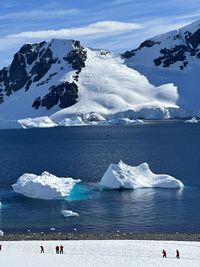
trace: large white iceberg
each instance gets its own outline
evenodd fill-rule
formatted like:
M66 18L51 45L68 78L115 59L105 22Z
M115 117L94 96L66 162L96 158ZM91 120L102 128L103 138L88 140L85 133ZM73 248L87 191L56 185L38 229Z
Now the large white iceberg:
M133 167L128 165L121 161L117 164L111 164L108 168L101 180L100 185L105 188L112 189L116 189L123 188L127 189L144 188L158 187L163 188L181 188L184 186L182 182L178 180L171 176L164 174L155 174L151 172L147 163L142 163L141 165Z
M185 120L185 123L198 123L198 121L196 117L192 117L191 119L187 120Z
M44 117L30 118L29 118L18 120L18 122L24 129L33 128L48 128L55 127L58 125L52 121L48 116L42 116Z
M74 186L82 180L75 180L71 178L60 178L53 175L47 172L44 172L40 175L38 175L26 173L19 177L16 183L12 185L13 189L16 193L19 193L31 198L48 199L58 199L63 198L70 195L71 192Z

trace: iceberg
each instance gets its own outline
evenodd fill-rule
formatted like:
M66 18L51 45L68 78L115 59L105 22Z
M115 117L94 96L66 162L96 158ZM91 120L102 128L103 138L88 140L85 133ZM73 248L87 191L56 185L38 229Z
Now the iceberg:
M191 119L187 120L185 120L185 123L198 123L198 121L196 117L192 117Z
M43 117L30 118L22 119L18 120L18 122L24 129L35 128L47 128L59 126L51 120L48 116L45 116Z
M48 199L60 199L70 195L71 192L75 185L81 181L82 180L75 180L71 178L60 178L53 175L47 172L44 172L40 175L38 175L26 173L19 177L16 183L12 185L13 190L17 193L22 194L26 196L31 198Z
M4 233L1 229L0 231L0 236L3 236L4 234Z
M109 124L114 125L131 125L142 124L143 122L142 120L138 119L121 118L115 118L117 119L112 119L108 121Z
M122 188L126 189L147 188L180 188L184 187L183 183L171 176L164 174L155 174L150 171L148 163L142 163L141 165L133 167L128 165L121 161L117 164L111 164L101 179L100 184L103 188L112 189L118 189Z
M86 116L87 121L91 122L95 122L104 121L106 120L103 115L100 114L95 112L90 112L92 113L86 114L85 118Z
M2 202L0 200L0 210L2 207Z
M62 210L62 215L65 217L77 217L80 215L78 213L68 210Z
M58 125L61 126L81 126L86 125L85 121L84 123L81 117L80 116L76 116L78 117L67 118L61 121L61 123L60 121Z

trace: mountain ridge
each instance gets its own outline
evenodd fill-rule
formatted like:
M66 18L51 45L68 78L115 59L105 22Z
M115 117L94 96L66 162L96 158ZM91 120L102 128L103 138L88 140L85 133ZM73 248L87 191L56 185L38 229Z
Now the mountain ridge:
M161 118L186 117L199 114L200 108L198 98L200 94L198 87L200 80L198 73L199 69L200 49L200 21L197 21L181 29L157 36L144 41L139 47L121 54L116 54L103 49L95 49L83 47L80 42L75 40L53 39L49 42L31 43L23 45L15 55L11 64L0 71L0 120L14 120L29 117L51 116L56 122L71 116L81 116L87 118L93 113L97 113L105 117L130 116L134 118Z

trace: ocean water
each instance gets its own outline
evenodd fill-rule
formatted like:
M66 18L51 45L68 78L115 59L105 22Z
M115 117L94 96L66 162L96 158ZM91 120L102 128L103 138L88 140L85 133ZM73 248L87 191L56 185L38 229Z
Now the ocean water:
M200 124L185 124L181 122L172 122L168 123L158 122L132 126L118 126L100 127L100 126L21 130L0 130L0 195L3 207L0 211L0 229L9 232L25 232L29 230L33 232L48 231L53 228L60 232L65 231L74 231L74 227L80 232L107 232L111 231L138 232L200 232ZM137 165L143 162L147 162L154 173L167 173L181 180L185 185L184 190L172 189L143 189L118 191L100 190L98 183L106 170L110 163L116 163L121 160L130 165ZM70 197L63 200L42 200L28 198L14 193L11 186L19 176L26 172L38 174L48 171L57 176L70 177L82 179L82 183L76 186ZM61 215L61 209L68 209L79 213L81 217L65 218Z

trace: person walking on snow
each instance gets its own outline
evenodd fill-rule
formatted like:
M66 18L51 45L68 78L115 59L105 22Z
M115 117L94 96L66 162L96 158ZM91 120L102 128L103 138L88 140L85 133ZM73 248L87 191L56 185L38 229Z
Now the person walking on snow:
M44 247L42 246L40 246L41 251L40 252L40 253L44 253Z
M59 254L59 246L56 246L56 254Z
M176 258L179 259L180 259L180 255L179 250L176 250Z
M165 250L163 248L162 255L163 253L163 258L167 258L167 254Z
M60 246L60 254L63 254L64 247L61 245Z

